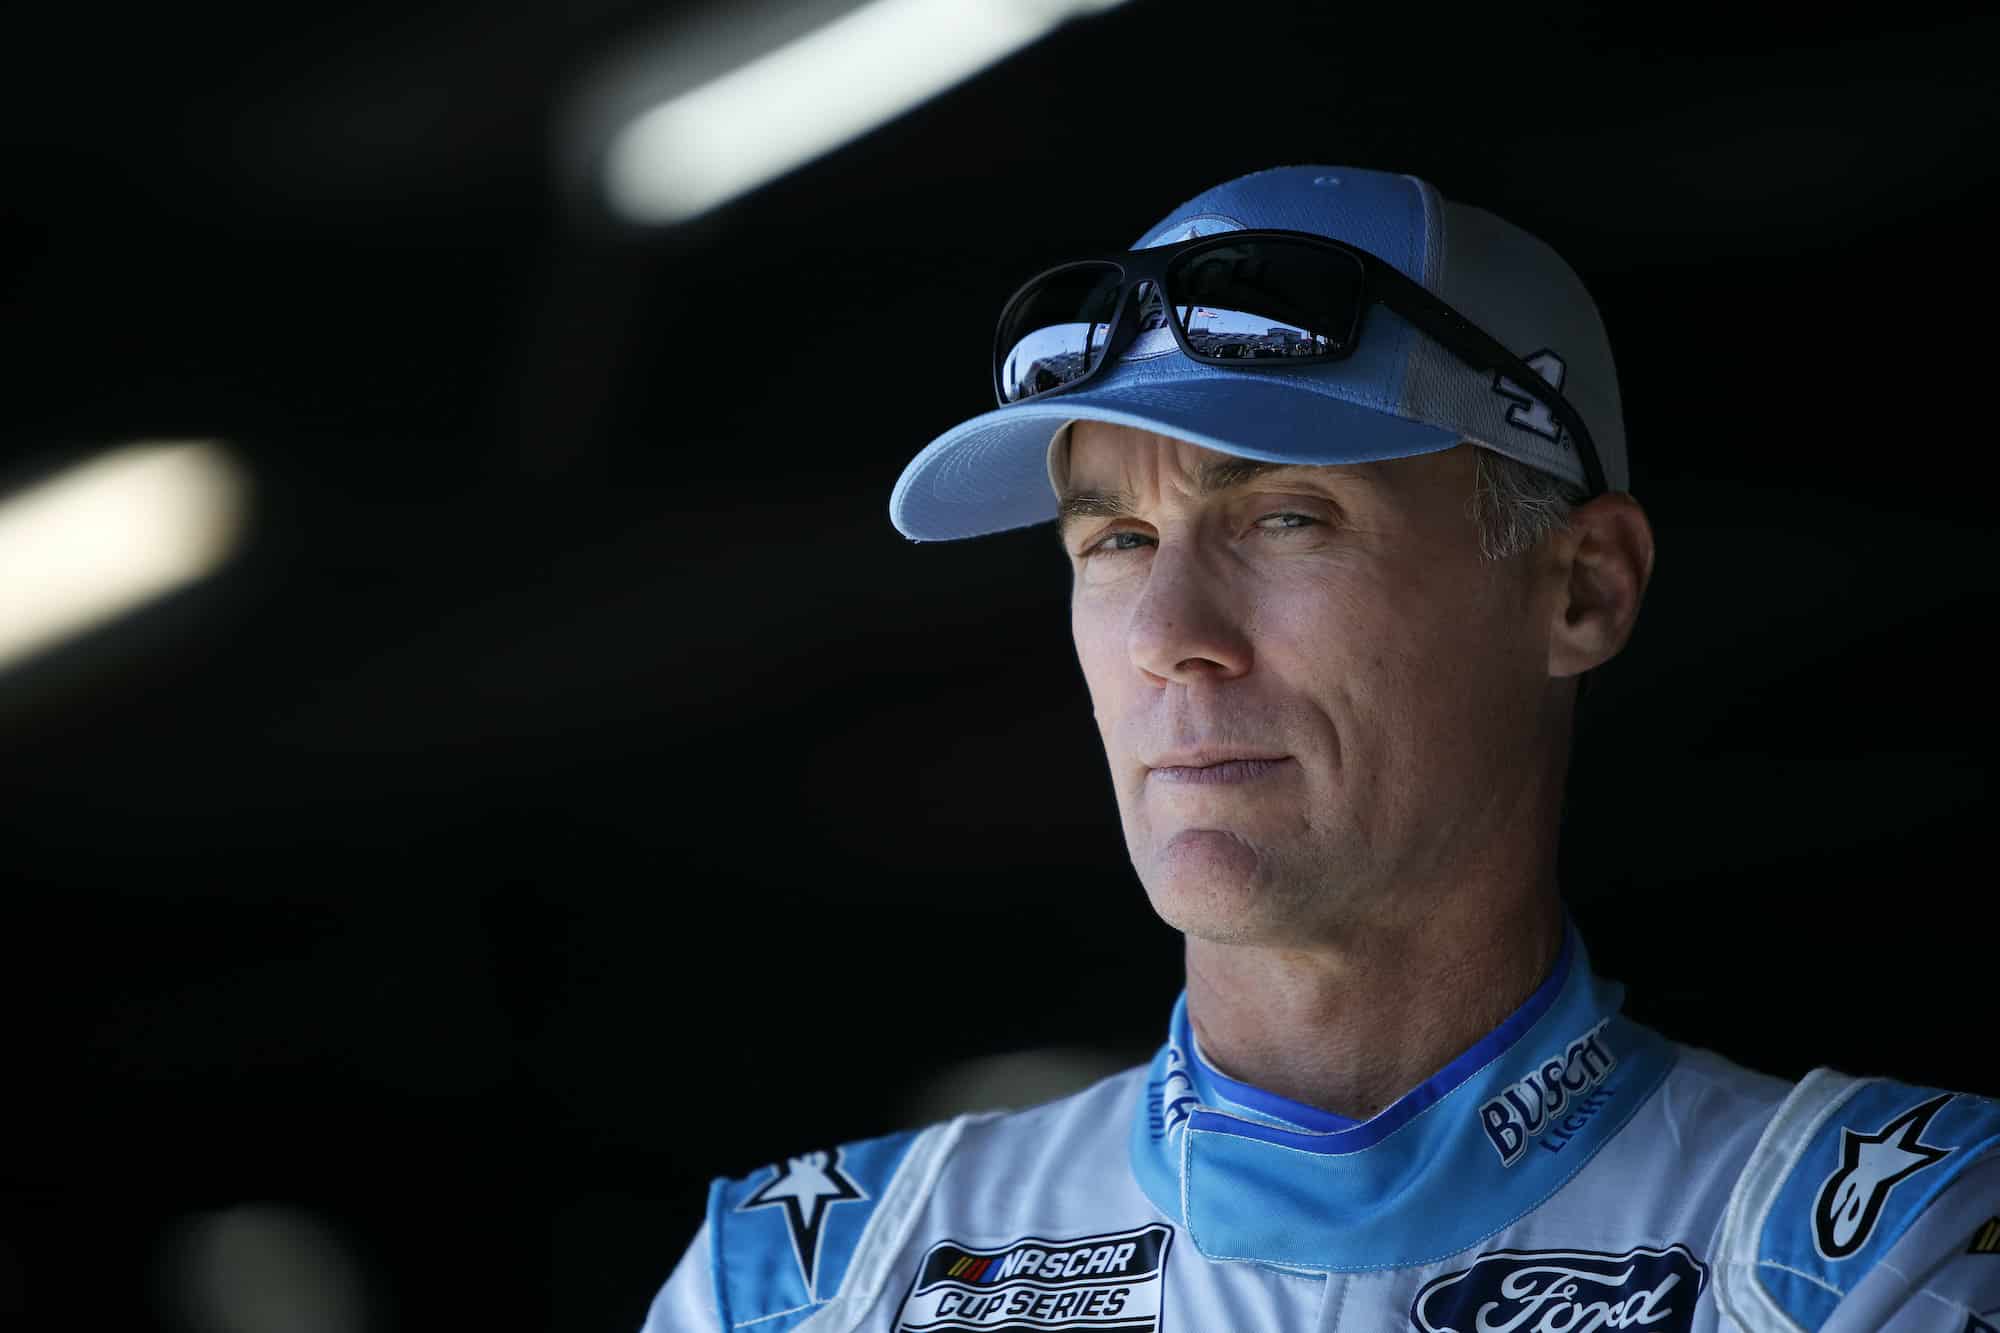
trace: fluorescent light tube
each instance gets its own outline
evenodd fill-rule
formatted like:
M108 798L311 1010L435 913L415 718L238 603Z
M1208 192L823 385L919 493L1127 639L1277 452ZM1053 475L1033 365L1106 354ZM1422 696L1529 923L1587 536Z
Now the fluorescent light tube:
M240 535L247 505L247 479L225 452L210 442L141 443L111 451L0 500L0 669L69 639L210 573L226 558Z
M634 222L674 222L694 216L860 136L1034 41L1077 11L1110 8L1104 0L871 0L841 18L635 117L612 141L606 163L606 188L613 209Z

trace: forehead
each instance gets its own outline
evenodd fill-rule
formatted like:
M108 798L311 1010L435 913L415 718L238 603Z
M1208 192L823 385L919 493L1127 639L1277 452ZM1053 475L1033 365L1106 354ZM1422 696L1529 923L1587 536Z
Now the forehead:
M1169 487L1197 495L1211 494L1277 474L1328 479L1368 480L1380 466L1373 464L1343 465L1288 464L1249 459L1213 450L1165 434L1103 422L1079 421L1069 428L1066 443L1067 458L1058 457L1053 472L1064 495L1080 492L1152 492Z

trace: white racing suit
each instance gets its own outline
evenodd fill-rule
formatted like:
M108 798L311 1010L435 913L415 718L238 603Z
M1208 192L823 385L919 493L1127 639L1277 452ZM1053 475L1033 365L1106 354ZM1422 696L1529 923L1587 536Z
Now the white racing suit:
M1207 1066L1194 1046L1182 997L1156 1059L1062 1100L1023 1112L983 1114L792 1158L712 1186L703 1228L655 1300L643 1333L1053 1333L1057 1331L1433 1333L1779 1333L2000 1333L2000 1105L1975 1096L1817 1070L1792 1086L1670 1041L1620 1015L1622 988L1594 976L1573 925L1552 975L1513 1015L1439 1073L1366 1122L1352 1122L1233 1081Z

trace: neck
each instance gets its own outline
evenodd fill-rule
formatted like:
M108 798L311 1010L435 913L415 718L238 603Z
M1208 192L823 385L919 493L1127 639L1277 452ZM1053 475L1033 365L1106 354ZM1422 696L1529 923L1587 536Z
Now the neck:
M1188 1012L1204 1056L1219 1072L1294 1101L1359 1120L1371 1117L1464 1052L1521 1005L1546 978L1560 950L1564 918L1553 889L1496 909L1490 900L1470 897L1410 921L1354 929L1330 947L1304 950L1220 944L1190 936L1187 943Z

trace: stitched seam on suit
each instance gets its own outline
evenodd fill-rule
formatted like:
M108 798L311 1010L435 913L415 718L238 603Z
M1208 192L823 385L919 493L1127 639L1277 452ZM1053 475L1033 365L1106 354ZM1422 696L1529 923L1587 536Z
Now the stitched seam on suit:
M1842 1289L1812 1274L1774 1260L1761 1259L1756 1262L1756 1267L1776 1270L1804 1280L1837 1296L1842 1296L1846 1294Z
M810 1303L736 1323L731 1327L741 1329L813 1308L827 1302L810 1302Z

